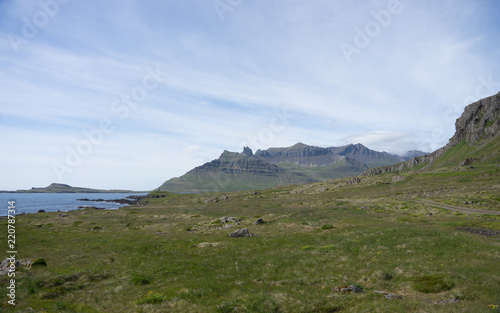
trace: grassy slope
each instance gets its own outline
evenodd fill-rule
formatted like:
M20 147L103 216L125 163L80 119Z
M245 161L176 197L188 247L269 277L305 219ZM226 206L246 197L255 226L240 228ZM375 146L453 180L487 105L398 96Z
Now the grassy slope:
M284 186L257 192L237 192L229 194L230 199L213 203L205 203L205 199L217 196L221 200L222 193L188 195L165 194L166 198L148 199L150 205L110 211L81 210L69 212L67 217L59 218L57 213L45 213L17 216L18 259L44 257L48 267L36 267L29 272L19 272L17 278L18 309L29 308L52 312L367 312L495 312L491 305L500 305L500 278L498 274L500 258L500 240L459 231L457 227L484 227L500 230L500 219L493 215L461 214L431 207L416 201L424 198L454 205L473 200L483 209L500 210L500 172L494 161L476 162L474 168L458 167L451 151L442 161L458 171L446 172L437 167L424 173L411 172L362 177L358 185L347 185L343 179L298 186ZM249 238L229 238L230 230L215 230L217 219L222 216L236 216L244 218L240 227L246 227L260 236ZM425 274L445 282L442 292L428 293L420 292L418 281ZM347 283L359 283L365 290L364 294L342 295L331 290ZM405 299L390 301L372 291L383 290L403 295ZM460 303L435 305L433 301L460 298ZM252 223L259 216L269 223L257 226ZM395 175L406 177L403 181L392 182ZM6 230L0 233L1 242L6 242ZM6 220L1 219L0 228L7 229ZM0 285L5 286L8 278L1 276ZM332 229L322 230L321 225L333 225ZM198 247L208 241L212 246ZM2 307L7 313L13 309Z

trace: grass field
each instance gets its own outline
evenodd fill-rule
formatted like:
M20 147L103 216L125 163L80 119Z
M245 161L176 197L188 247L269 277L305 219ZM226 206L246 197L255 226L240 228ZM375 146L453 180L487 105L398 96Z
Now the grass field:
M406 173L401 181L393 181L394 174L365 177L356 185L350 185L343 179L299 186L285 186L253 192L178 195L157 193L166 197L147 199L148 205L109 211L88 209L68 212L66 217L59 217L59 213L42 213L18 216L16 220L18 260L43 258L48 264L35 266L29 271L22 268L16 274L16 312L500 312L500 238L494 235L487 237L464 230L464 228L500 230L500 204L500 176L497 166L478 167L451 172ZM466 201L474 201L468 208L490 210L492 214L459 213L417 202L424 199L451 205L462 205ZM221 229L221 216L241 218L240 224L228 229ZM246 238L235 238L227 236L238 228L247 228L258 236ZM332 289L347 285L358 285L364 293L341 293ZM374 290L396 293L404 298L389 300ZM7 286L8 277L0 276L1 286ZM258 217L265 219L265 224L253 225ZM4 217L0 222L0 229L8 229ZM13 312L12 306L3 305L2 311ZM0 237L6 243L6 232L2 231Z

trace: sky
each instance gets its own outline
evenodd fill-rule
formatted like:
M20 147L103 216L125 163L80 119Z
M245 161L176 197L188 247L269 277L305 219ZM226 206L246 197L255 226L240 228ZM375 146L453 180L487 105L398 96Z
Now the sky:
M439 1L383 0L310 0L185 0L181 1L125 0L38 0L30 1L0 0L0 175L0 190L26 189L60 183L90 188L152 190L170 178L180 176L193 168L216 158L225 150L240 152L246 145L254 150L290 146L298 142L324 147L361 143L371 149L398 154L411 150L433 151L445 145L454 133L454 124L466 105L500 91L500 2L495 0L445 0Z

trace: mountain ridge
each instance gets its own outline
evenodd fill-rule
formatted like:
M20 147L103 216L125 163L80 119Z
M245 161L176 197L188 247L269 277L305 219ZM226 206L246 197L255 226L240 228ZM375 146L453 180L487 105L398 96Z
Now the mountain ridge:
M300 142L290 147L272 148L264 150L258 150L254 153L249 147L244 147L241 153L224 150L219 158L192 169L182 176L169 179L156 190L185 193L212 191L235 191L270 188L278 185L291 184L302 184L349 176L358 175L371 167L396 163L406 158L384 152L378 152L367 148L361 144L324 148L307 145Z

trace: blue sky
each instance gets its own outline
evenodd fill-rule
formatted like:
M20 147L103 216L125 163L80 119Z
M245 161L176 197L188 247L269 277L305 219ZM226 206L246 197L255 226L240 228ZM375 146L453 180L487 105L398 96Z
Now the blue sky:
M293 145L298 142L321 146L337 146L359 142L374 150L401 153L413 149L432 151L446 144L454 132L454 122L467 104L500 91L500 42L499 1L414 1L261 0L105 1L57 0L25 1L3 0L0 4L0 142L2 148L0 190L25 189L57 182L86 187L151 190L170 178L181 175L194 167L218 157L223 150L240 151L245 144L254 149Z

